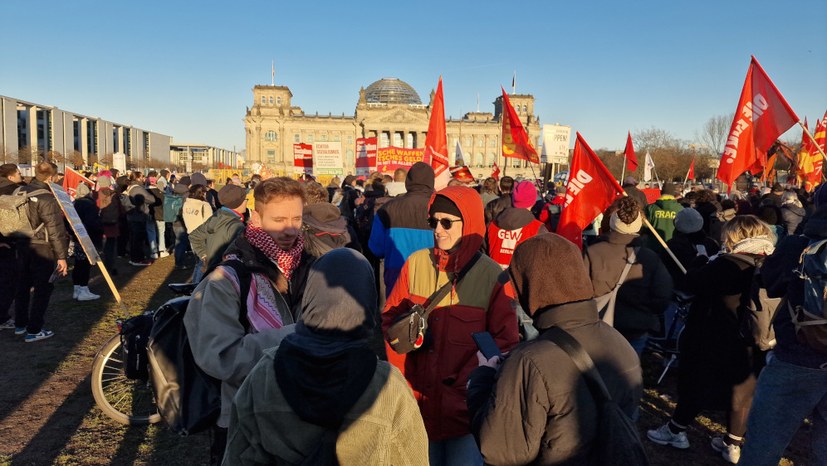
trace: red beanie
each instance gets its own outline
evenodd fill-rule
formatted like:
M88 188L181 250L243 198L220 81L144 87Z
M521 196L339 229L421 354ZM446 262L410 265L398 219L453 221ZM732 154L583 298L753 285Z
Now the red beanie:
M530 208L537 202L537 190L533 182L529 181L520 181L514 188L512 192L512 205L516 208Z

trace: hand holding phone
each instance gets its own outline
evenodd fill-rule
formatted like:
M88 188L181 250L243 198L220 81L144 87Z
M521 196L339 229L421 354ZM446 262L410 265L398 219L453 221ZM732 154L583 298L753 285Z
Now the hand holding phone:
M501 351L494 340L492 336L489 332L478 332L472 334L472 337L483 356L487 359L497 356L502 356Z

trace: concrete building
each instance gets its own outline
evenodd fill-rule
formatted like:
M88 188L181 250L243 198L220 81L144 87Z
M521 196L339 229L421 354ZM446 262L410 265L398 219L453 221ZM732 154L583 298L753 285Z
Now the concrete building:
M194 144L180 143L173 141L170 146L170 163L174 166L185 166L187 172L204 170L209 167L217 168L221 167L230 168L238 168L243 162L240 153L203 144Z
M170 163L170 136L106 120L101 118L63 110L56 107L33 103L10 97L0 96L0 158L4 162L13 162L21 164L34 164L39 162L43 156L51 152L71 166L82 159L83 165L91 166L94 162L104 160L117 152L126 154L127 165L136 164L140 161L157 161L164 165Z
M246 160L248 164L260 163L278 173L293 173L293 143L341 142L345 174L355 172L355 139L365 137L377 137L378 147L423 148L425 143L434 91L431 92L429 104L424 105L416 91L408 84L396 78L383 78L360 90L354 115L306 115L302 109L293 103L293 94L287 86L256 85L253 89L253 106L248 108L244 119L246 136ZM493 100L494 112L469 112L459 119L449 119L446 123L450 161L454 164L454 151L458 140L465 157L464 162L477 177L489 176L494 162L502 169L506 163L502 156L501 137L502 95ZM540 146L541 135L539 118L534 114L534 96L529 94L514 94L509 97L536 147ZM508 159L508 175L529 174L522 160Z

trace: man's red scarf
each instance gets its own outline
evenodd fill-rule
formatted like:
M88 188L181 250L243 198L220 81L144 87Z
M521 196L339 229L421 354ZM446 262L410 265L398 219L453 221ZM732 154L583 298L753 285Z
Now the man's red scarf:
M293 272L299 264L304 245L303 236L300 234L291 248L287 250L280 248L272 237L266 232L258 227L248 225L244 233L245 236L252 246L264 253L269 259L275 263L289 281Z

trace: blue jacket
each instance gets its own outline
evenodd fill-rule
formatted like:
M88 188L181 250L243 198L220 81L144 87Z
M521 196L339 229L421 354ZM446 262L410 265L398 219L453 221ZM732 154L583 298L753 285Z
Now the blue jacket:
M384 280L386 288L386 297L390 294L402 268L408 257L417 250L434 247L433 231L428 224L428 207L433 190L434 182L433 170L427 164L417 163L409 171L406 181L407 193L384 204L378 211L374 219L368 243L368 247L375 256L384 259Z

